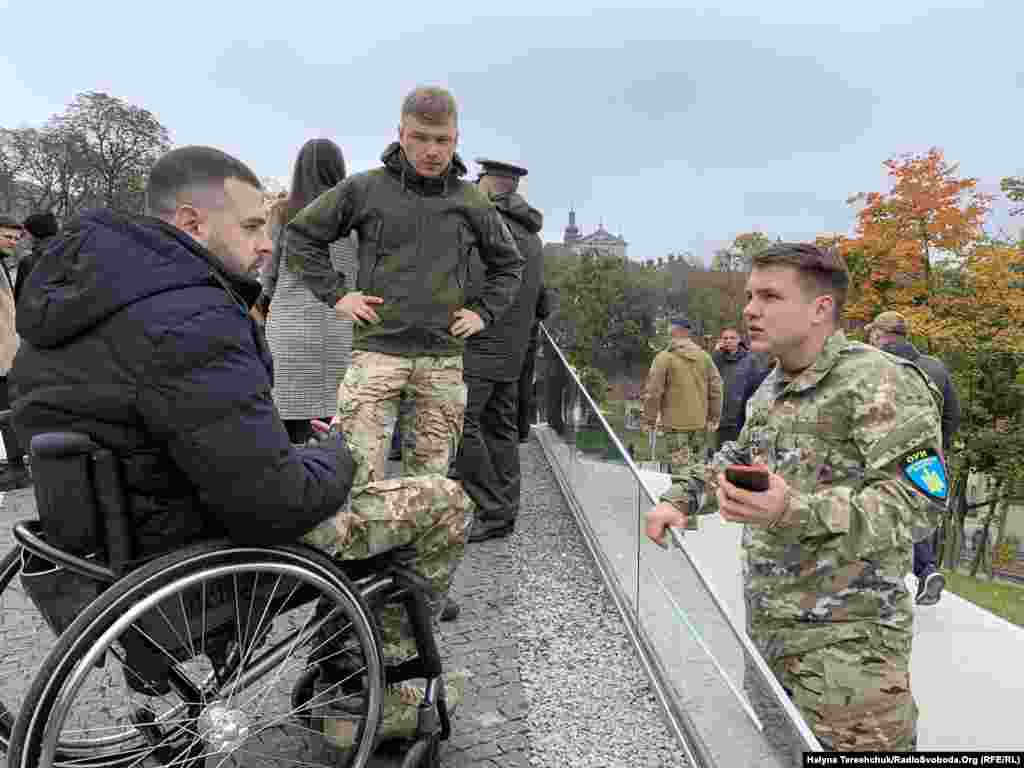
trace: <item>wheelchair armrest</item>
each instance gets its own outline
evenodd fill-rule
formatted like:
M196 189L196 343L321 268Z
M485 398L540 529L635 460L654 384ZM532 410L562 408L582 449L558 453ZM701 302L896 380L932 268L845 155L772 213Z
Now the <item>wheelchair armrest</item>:
M44 459L59 459L84 454L89 454L98 449L98 445L86 434L74 432L51 432L39 434L32 438L30 445L30 452L33 457Z

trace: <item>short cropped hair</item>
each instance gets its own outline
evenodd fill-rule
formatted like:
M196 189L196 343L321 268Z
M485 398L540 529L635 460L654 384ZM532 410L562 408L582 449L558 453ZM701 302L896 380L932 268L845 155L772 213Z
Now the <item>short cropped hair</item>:
M777 243L760 252L752 258L752 267L769 267L788 266L796 269L805 297L814 298L824 295L832 296L834 305L833 316L837 323L841 318L849 287L849 273L844 259L836 248L823 249L811 243Z
M434 125L442 125L448 122L449 117L456 125L458 121L457 106L455 99L450 92L443 88L431 86L420 86L409 93L403 102L401 115L403 119L407 116L413 116L423 122Z
M154 164L147 181L145 197L147 214L159 217L172 216L183 196L206 195L220 195L210 204L223 203L224 181L232 178L260 189L262 185L257 175L246 165L239 160L215 148L202 146L188 146L175 149L165 154Z

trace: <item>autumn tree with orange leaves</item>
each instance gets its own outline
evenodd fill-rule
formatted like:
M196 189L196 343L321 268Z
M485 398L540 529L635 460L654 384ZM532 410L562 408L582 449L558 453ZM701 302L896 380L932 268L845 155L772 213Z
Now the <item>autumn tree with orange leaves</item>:
M986 536L1005 497L1016 494L1024 485L1024 417L1024 388L1020 385L1024 359L1024 256L1016 243L990 238L983 229L993 199L977 189L977 179L959 177L957 167L946 161L941 150L933 149L923 155L902 155L885 163L892 183L888 191L856 195L850 202L862 203L855 237L838 243L850 266L852 291L848 312L851 319L866 321L886 310L900 311L908 320L916 340L926 345L928 352L942 356L954 374L964 411L958 447L949 458L954 477L952 515L944 525L945 561L955 568L967 511L966 480L973 471L994 477L996 487L983 524Z
M932 329L935 321L933 299L943 288L950 269L935 269L936 264L962 265L984 237L983 224L990 207L991 197L978 191L976 178L958 178L957 167L946 162L941 150L933 149L923 155L903 155L885 162L892 184L890 191L859 194L850 199L850 203L862 203L855 237L842 243L842 250L850 265L856 291L848 310L851 319L868 320L880 312L891 309L903 312L912 324L923 331Z

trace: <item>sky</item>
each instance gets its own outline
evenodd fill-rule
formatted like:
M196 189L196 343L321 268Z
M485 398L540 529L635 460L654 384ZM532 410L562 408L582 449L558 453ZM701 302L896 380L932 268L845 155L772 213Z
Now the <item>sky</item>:
M1002 176L1024 174L1024 68L1018 52L1024 13L1022 0L919 0L839 2L724 0L712 3L646 3L637 8L571 1L492 4L451 0L445 4L201 2L64 4L54 16L41 15L39 2L0 2L4 41L0 62L0 126L41 125L83 91L101 91L150 110L169 129L174 145L207 144L223 149L248 163L259 175L288 179L298 148L309 138L330 137L342 147L350 172L370 169L396 134L402 97L417 84L440 84L452 90L461 109L459 151L476 179L475 158L486 157L527 166L525 195L545 215L544 240L560 241L572 205L585 235L601 224L627 239L633 260L686 251L705 259L740 233L755 230L788 240L810 239L820 232L852 232L856 212L846 201L854 193L887 189L884 160L937 146L985 191L996 193ZM1017 232L1024 220L1010 220L1000 199L991 228Z

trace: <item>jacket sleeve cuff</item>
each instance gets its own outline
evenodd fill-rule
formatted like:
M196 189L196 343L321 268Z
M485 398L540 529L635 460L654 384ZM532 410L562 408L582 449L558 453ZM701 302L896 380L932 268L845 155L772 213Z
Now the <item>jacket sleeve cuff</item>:
M494 316L480 301L474 301L467 304L465 308L474 312L481 318L484 323L484 327L488 328L493 325Z
M786 505L783 514L775 525L768 528L773 534L789 538L801 539L828 534L829 530L822 522L817 512L816 500L812 494L801 493L790 490L787 495Z
M690 492L681 483L676 483L659 498L659 502L664 502L673 506L686 517L686 529L691 531L698 530L697 516L703 513L697 509Z

